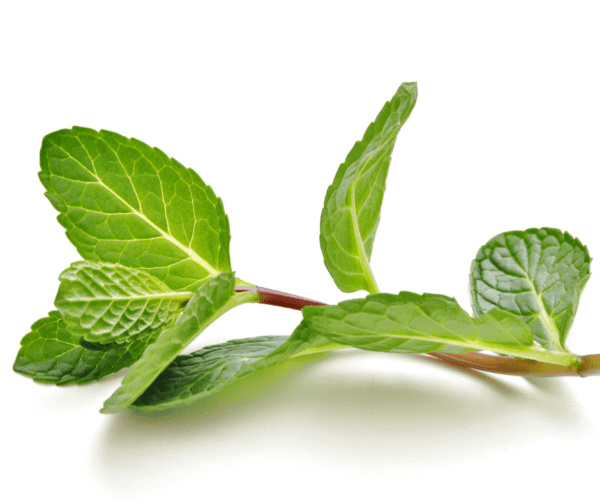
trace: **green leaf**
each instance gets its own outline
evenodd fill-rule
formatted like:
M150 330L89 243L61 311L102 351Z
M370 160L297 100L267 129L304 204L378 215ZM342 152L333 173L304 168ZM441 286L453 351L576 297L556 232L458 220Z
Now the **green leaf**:
M470 279L474 313L479 316L495 308L499 308L515 314L528 323L537 342L543 346L565 352L565 341L574 319L581 294L590 275L590 258L587 248L577 239L556 229L543 228L509 232L497 235L479 250L472 264Z
M194 171L186 168L160 151L134 139L128 139L115 133L76 127L72 129L53 132L44 138L40 155L40 178L47 191L46 195L60 213L58 220L67 229L67 235L84 259L99 262L118 263L132 268L143 269L160 279L171 289L193 291L209 278L231 270L229 252L229 224L221 201Z
M333 181L327 192L321 218L321 229L320 242L326 266L339 289L344 292L363 290L374 293L379 291L370 266L370 260L373 244L379 221L386 180L393 150L398 133L415 106L417 97L417 86L415 82L402 84L390 102L386 103L374 122L367 129L362 140L356 143L348 155L344 163L340 165Z
M233 340L223 344L208 346L200 350L187 355L180 355L170 364L132 405L145 410L162 410L179 406L188 405L220 390L228 384L234 381L243 368L250 365L271 352L286 341L289 337L275 336Z
M80 337L72 334L58 312L53 310L47 317L39 320L31 326L31 332L24 337L13 368L17 372L30 376L36 381L60 385L71 384L82 384L98 380L105 376L130 366L141 356L144 350L152 341L151 335L120 345L111 345L108 349L93 344L85 347L80 344Z
M428 294L420 295L402 291L399 295L383 294L370 295L363 299L346 301L334 306L306 307L301 311L309 328L335 342L373 351L420 353L439 352L457 353L486 350L509 355L564 365L569 365L579 362L575 355L546 351L536 346L529 326L517 316L502 310L494 310L476 319L471 318L458 304L456 300L442 295Z
M61 282L55 302L64 320L68 323L70 332L84 337L86 341L104 344L115 342L119 344L157 332L169 326L177 315L183 303L191 298L191 292L172 292L163 282L143 271L133 269L117 264L110 264L86 262L79 262L73 264L59 276Z
M222 344L209 346L188 355L179 355L138 399L132 405L137 408L157 411L191 404L222 389L226 386L254 372L283 362L288 359L309 354L327 351L344 347L314 333L302 322L290 337L270 336L233 340Z
M249 302L257 302L259 299L257 291L250 291L238 294L234 293L235 279L233 273L223 273L202 285L189 301L182 313L173 326L163 331L158 337L155 343L148 347L141 358L130 368L121 385L105 403L101 413L114 413L131 405L146 389L168 366L185 347L191 342L207 327L220 316L236 306Z

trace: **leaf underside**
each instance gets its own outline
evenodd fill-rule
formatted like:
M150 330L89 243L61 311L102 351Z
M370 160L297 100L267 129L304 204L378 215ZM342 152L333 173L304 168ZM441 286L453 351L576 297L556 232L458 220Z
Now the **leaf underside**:
M57 219L65 227L68 237L84 259L97 262L117 263L130 267L144 270L160 279L172 290L193 291L209 278L231 270L229 252L229 224L221 201L193 170L186 168L160 151L134 139L129 139L112 132L75 127L49 134L44 138L40 155L40 179L47 191L46 195L60 214Z
M587 248L577 239L556 229L543 228L509 232L497 235L479 250L472 264L470 279L474 313L479 316L495 308L499 308L519 316L530 326L536 341L544 347L564 350L565 341L574 319L581 294L590 275L590 258Z
M87 341L103 344L116 343L121 344L137 338L144 338L152 333L156 333L170 325L179 313L182 303L189 298L192 294L172 292L164 283L144 271L136 270L117 264L77 262L59 276L61 282L55 304L72 333L83 336Z
M162 410L191 404L219 391L228 385L254 372L280 363L292 357L329 350L339 346L309 330L303 321L290 337L268 336L234 340L225 343L206 347L191 354L178 356L132 405L145 410Z
M103 413L113 413L123 409L132 404L168 366L189 343L216 318L232 307L231 300L235 293L235 279L233 273L223 273L217 277L202 285L192 297L175 323L159 335L154 343L146 350L141 358L130 368L121 385L104 404Z
M368 295L365 299L349 300L334 306L306 307L302 310L305 321L312 330L336 342L368 350L392 352L424 353L435 352L459 353L489 349L526 349L533 345L533 337L527 325L515 315L498 310L493 311L479 318L473 319L458 304L454 299L442 295L428 294L420 295L402 291L399 295L385 294Z
M362 140L356 143L348 155L344 163L340 165L333 181L327 192L321 217L321 228L320 243L326 266L339 289L345 292L364 290L375 293L378 289L369 264L374 240L380 217L380 213L391 156L398 133L415 106L417 97L417 83L403 83L390 102L386 103L374 122L367 129Z
M247 367L271 352L286 341L289 337L275 336L234 340L221 344L207 347L187 355L180 355L169 365L132 405L147 410L162 410L179 406L188 405L204 397L216 392L237 379L243 368Z
M31 377L36 381L60 385L73 384L83 384L98 380L133 364L153 340L150 336L120 345L112 345L107 349L92 345L85 347L80 343L80 337L72 334L58 312L53 310L47 317L39 320L31 326L31 332L24 337L13 368L15 371Z

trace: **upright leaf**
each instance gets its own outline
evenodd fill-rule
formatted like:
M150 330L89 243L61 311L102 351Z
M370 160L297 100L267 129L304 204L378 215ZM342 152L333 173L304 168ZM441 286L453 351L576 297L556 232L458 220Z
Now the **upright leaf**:
M283 362L291 358L345 347L314 333L302 322L290 337L270 336L233 340L222 344L209 346L188 355L179 355L133 404L134 407L146 410L162 410L191 404L222 389L232 383L254 372Z
M152 335L119 345L114 344L106 348L90 345L84 348L79 337L71 332L57 311L51 311L47 317L39 320L31 326L31 332L24 337L13 368L17 372L32 377L35 381L59 384L83 384L100 379L105 376L130 366L140 357L145 349L152 341Z
M70 130L57 131L44 138L40 155L41 170L40 178L46 189L48 198L60 213L58 220L66 228L68 237L85 259L92 261L114 263L145 270L160 279L171 289L193 291L209 278L231 270L229 252L229 224L221 201L194 171L186 168L160 151L134 139L128 139L115 133L76 127Z
M158 337L155 343L148 347L141 358L130 368L121 385L105 403L101 413L114 413L131 405L169 365L183 349L217 318L235 306L248 302L258 302L258 295L254 290L238 294L234 291L235 281L233 273L223 273L202 285L192 297L173 326L163 331Z
M356 143L337 172L332 185L328 188L321 217L321 229L320 242L326 266L338 287L344 292L363 290L374 293L379 291L369 263L380 216L380 212L392 153L398 133L415 106L417 97L417 83L403 83L390 102L386 103L374 122L367 129L362 140Z
M70 332L84 337L87 341L105 344L116 342L120 344L161 330L172 323L183 303L191 298L191 292L174 292L158 279L141 270L132 269L118 264L110 264L86 262L79 262L73 264L59 276L61 282L55 303L63 318L68 323Z
M565 351L565 341L576 314L580 296L590 275L590 258L587 248L577 239L556 229L543 228L509 232L497 235L479 250L472 264L470 279L474 313L479 316L497 307L515 314L528 323L537 342L543 346Z
M457 353L486 350L508 355L565 365L570 365L578 362L578 356L546 351L536 346L529 326L516 315L496 309L474 320L459 306L456 300L442 295L427 294L421 295L403 291L399 295L383 294L370 295L363 299L346 301L334 306L306 307L302 310L304 319L311 330L336 342L364 349L377 351L419 353L440 352Z

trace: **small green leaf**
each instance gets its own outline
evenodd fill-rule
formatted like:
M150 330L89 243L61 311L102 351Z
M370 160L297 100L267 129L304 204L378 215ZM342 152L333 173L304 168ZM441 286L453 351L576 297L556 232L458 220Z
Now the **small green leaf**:
M270 336L233 340L223 344L209 346L188 355L179 355L138 399L133 403L134 407L146 410L162 410L191 404L222 389L233 382L254 372L280 363L291 358L344 347L314 333L302 322L290 337Z
M157 277L173 290L195 291L205 280L231 270L229 252L229 224L221 201L194 171L186 168L160 151L134 139L128 139L115 133L76 127L70 130L57 131L44 138L40 155L40 179L47 190L47 196L59 213L58 221L66 228L68 237L84 259L97 262L119 263L128 267L142 269Z
M556 229L543 228L509 232L497 235L479 250L472 264L470 279L474 313L479 316L497 307L518 316L529 324L536 341L543 346L565 352L565 341L574 319L581 294L590 275L590 258L587 248L577 239Z
M55 302L64 320L68 323L70 332L84 337L86 341L107 344L115 342L119 344L160 331L170 325L179 312L183 302L188 301L192 294L188 292L174 292L158 279L141 270L136 270L117 264L79 262L73 264L59 276L61 282Z
M249 302L257 302L259 299L257 291L251 291L235 294L235 279L233 273L222 273L201 286L192 297L173 326L163 331L158 337L155 343L148 347L141 358L130 368L121 385L105 403L101 412L106 413L118 412L132 404L168 366L185 347L191 342L207 327L220 316L236 306Z
M98 380L105 376L130 366L140 357L145 349L153 341L150 336L120 345L112 345L107 348L91 344L86 347L80 344L80 337L72 334L58 312L53 310L47 317L39 320L31 326L31 332L24 337L13 368L15 371L31 377L36 381L60 385L71 384L82 384Z
M533 359L564 365L576 364L579 360L575 355L546 351L536 346L529 326L517 316L504 311L495 310L473 320L454 299L441 295L428 294L420 295L402 291L399 295L383 294L370 295L363 299L346 301L334 306L306 307L301 311L309 328L335 342L373 351L420 353L439 352L456 353L487 350L508 355Z
M340 165L333 181L327 192L321 218L321 229L320 242L326 266L339 289L345 292L364 290L374 294L379 291L370 266L370 260L373 244L379 221L386 180L393 150L398 133L414 108L417 98L417 86L415 82L402 84L390 102L386 103L374 122L367 129L362 140L356 143L348 155L344 163Z

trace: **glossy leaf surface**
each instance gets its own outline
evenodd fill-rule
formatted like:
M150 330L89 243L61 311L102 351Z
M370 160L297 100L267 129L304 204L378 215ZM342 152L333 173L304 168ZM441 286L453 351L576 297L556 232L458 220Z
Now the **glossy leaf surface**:
M160 279L172 290L194 290L209 278L231 270L229 252L229 224L221 201L194 171L186 168L160 151L134 139L129 139L115 133L76 127L72 129L54 132L44 138L40 155L40 178L46 189L48 198L60 213L58 220L67 229L67 235L84 259L99 262L117 263L134 268L142 269Z

